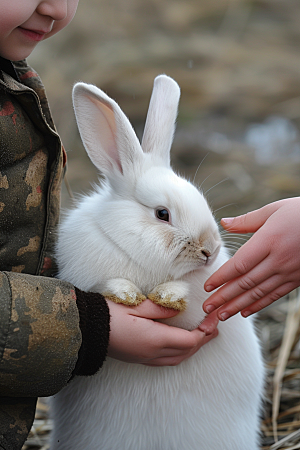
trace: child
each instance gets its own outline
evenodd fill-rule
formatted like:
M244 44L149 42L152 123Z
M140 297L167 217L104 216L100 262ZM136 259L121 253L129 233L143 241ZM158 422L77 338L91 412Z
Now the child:
M32 425L37 397L53 395L66 385L74 375L92 375L101 367L107 354L125 361L153 365L175 365L190 356L211 339L198 329L191 332L167 326L152 320L174 316L176 312L163 309L147 300L135 308L109 303L99 294L85 293L70 284L54 278L56 270L52 256L59 210L60 185L66 156L52 120L43 86L38 76L27 64L25 59L39 42L50 37L65 27L72 20L79 0L0 0L0 247L0 448L17 450L21 448Z
M300 218L300 197L295 197L278 201L250 213L234 218L222 219L222 226L230 232L241 233L255 233L238 251L235 255L209 278L204 286L209 293L219 287L221 288L211 295L209 299L204 302L203 309L207 313L214 313L216 320L215 325L210 319L210 314L201 325L200 329L208 334L214 330L217 324L217 318L224 320L239 312L245 317L259 311L285 295L300 286L300 230L299 226Z

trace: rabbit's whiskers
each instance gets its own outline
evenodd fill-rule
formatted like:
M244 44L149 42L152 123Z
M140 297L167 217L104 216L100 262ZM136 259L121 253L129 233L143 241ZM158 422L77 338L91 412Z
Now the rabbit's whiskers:
M215 213L221 210L230 206L238 206L234 203L229 203L231 204L227 204L213 211Z
M198 172L202 164L210 152L208 152L202 159L199 165L198 166L193 179L193 184L195 184L195 180Z
M207 193L217 186L224 182L229 180L229 177L226 177L226 178L217 183L206 191L205 190L204 194L206 197Z

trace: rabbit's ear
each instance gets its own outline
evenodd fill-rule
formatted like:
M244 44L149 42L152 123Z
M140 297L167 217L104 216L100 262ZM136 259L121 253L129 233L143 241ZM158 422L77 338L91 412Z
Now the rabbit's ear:
M73 103L78 126L82 141L91 160L95 165L105 176L109 176L116 172L123 174L128 169L132 169L132 165L137 165L143 154L139 141L129 121L118 105L102 91L95 86L82 83L77 83L73 89Z
M173 140L178 106L180 95L180 89L177 83L171 78L165 75L161 75L155 78L153 89L148 111L142 143L142 148L144 152L149 152L160 158L166 166L170 166L170 151Z

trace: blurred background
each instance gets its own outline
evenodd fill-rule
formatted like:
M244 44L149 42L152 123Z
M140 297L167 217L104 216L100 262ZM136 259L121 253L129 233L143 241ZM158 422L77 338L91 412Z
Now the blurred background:
M246 212L282 198L300 195L300 1L294 0L82 0L74 20L63 32L40 44L28 60L41 76L45 84L55 122L68 153L68 179L74 194L86 192L97 179L97 172L86 155L78 134L72 109L71 93L74 82L81 81L95 84L117 101L132 123L139 137L142 133L154 79L158 74L165 73L177 81L182 91L177 128L172 153L173 166L177 171L201 185L216 213L217 219ZM262 449L300 449L300 345L300 296L294 293L256 316L267 368L266 400L262 423ZM25 449L49 449L48 433L51 429L47 407L40 401L34 428ZM65 208L72 202L64 186L62 203ZM274 424L277 419L279 440L277 445Z
M68 178L74 192L85 192L97 178L97 172L89 161L79 139L71 104L71 92L74 82L81 81L95 84L117 101L132 123L139 137L142 132L155 75L166 73L177 81L182 91L177 128L172 153L173 166L181 173L201 184L218 218L245 212L281 198L299 195L300 187L299 169L300 165L300 2L296 0L86 0L80 2L77 13L73 21L64 31L39 45L28 60L44 80L55 122L68 153ZM68 196L64 190L63 205L68 205Z

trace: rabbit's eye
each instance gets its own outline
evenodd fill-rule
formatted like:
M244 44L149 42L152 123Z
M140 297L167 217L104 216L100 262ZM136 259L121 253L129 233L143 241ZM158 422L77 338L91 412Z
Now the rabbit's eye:
M161 220L168 222L169 222L169 213L167 209L163 208L158 208L160 209L156 209L156 217Z

